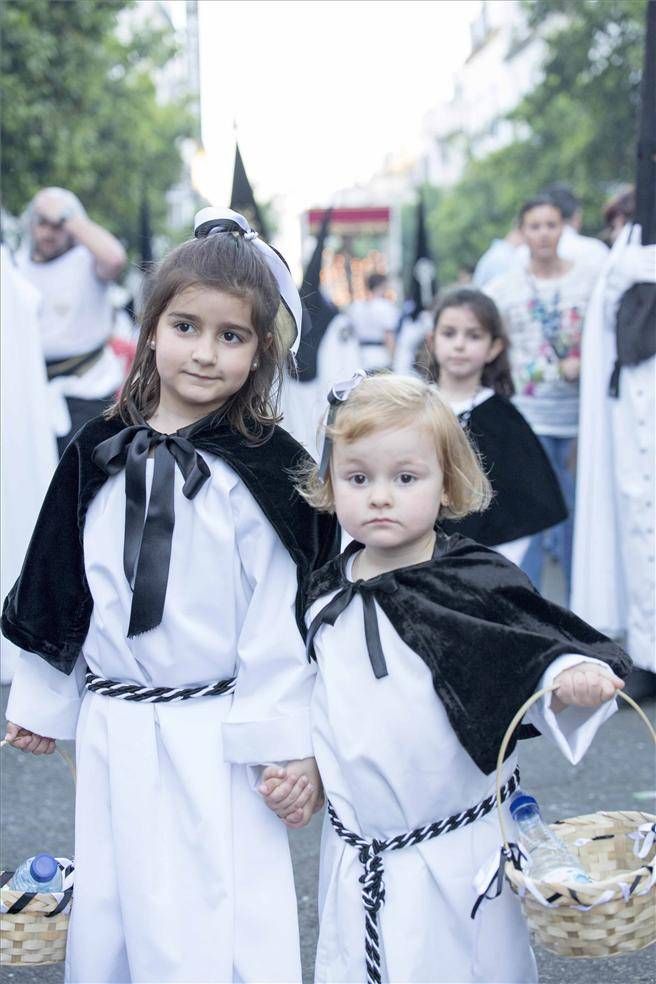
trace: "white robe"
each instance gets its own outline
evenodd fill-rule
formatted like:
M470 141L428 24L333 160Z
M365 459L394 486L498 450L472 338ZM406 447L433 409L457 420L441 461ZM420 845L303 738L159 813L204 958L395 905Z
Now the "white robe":
M46 372L39 328L38 312L41 301L37 291L16 268L7 249L3 245L0 250L0 337L1 450L3 466L0 470L0 547L1 555L0 578L0 596L4 598L17 578L47 488L57 463L57 445L49 414ZM11 681L19 651L13 643L3 637L0 643L0 679L4 684Z
M654 465L656 418L656 357L635 366L621 368L619 399L608 397L608 386L616 355L615 323L620 296L636 281L656 281L656 246L641 247L639 226L625 226L614 245L590 299L583 333L579 440L573 556L572 610L605 634L617 637L626 635L626 648L637 666L656 672L654 581L656 495Z
M374 677L366 649L361 598L357 595L332 627L322 624L315 637L318 671L311 708L314 749L326 792L344 826L359 835L386 839L468 808L494 793L495 775L483 775L460 743L435 692L428 667L398 636L384 612L376 605L380 634L389 675L379 681ZM501 845L498 818L495 811L469 825L413 847L383 854L386 901L378 913L383 981L397 982L504 982L536 982L536 968L519 902L508 889L498 899L484 903L474 921L469 916L477 896L473 877ZM320 926L315 979L318 984L365 981L364 916L359 876L363 873L357 850L339 838L326 818L323 831L319 896ZM615 706L605 705L595 712L570 707L557 717L546 706L526 718L552 736L569 760L575 763L585 751L597 726L615 711ZM570 654L556 659L541 682L546 686L560 671L584 659ZM518 763L514 752L504 765L504 780L508 779ZM307 624L329 600L326 595L310 608ZM513 828L506 806L507 827Z
M359 344L346 315L338 314L331 321L320 343L317 355L317 375L313 381L301 382L286 376L281 390L282 425L307 451L313 458L318 459L321 442L318 438L319 426L327 408L327 396L334 384L350 378L362 364Z
M68 677L33 654L23 654L10 694L7 719L55 738L76 738L78 772L76 806L76 879L67 956L66 980L78 982L164 982L301 981L296 902L286 829L254 789L258 764L311 756L308 707L313 678L294 617L297 569L258 505L234 472L218 458L205 453L212 477L190 502L182 494L182 477L176 467L175 524L165 610L160 626L131 640L126 635L132 596L123 571L124 473L107 480L90 505L84 531L85 568L95 605L82 656L94 673L110 679L172 687L211 682L238 674L235 696L199 698L173 704L136 704L88 693L81 698L83 658Z

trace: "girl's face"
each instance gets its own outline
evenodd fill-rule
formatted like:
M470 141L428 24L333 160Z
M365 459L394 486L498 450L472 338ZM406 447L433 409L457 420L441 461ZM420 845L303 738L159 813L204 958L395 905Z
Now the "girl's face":
M532 259L549 260L556 258L558 243L563 230L563 220L560 211L552 205L545 204L534 207L525 213L522 220L521 231L530 252Z
M257 358L258 337L252 325L250 302L215 289L201 286L191 286L174 295L160 317L153 337L157 370L160 378L160 410L186 417L200 418L220 407L245 384Z
M483 371L486 365L494 361L503 349L503 340L493 339L480 323L470 308L465 306L448 307L441 312L434 332L432 345L434 357L440 369L440 382L444 385L452 380L461 383L471 380L473 386L480 384Z
M341 524L354 539L379 552L407 547L422 542L433 529L441 503L443 487L443 475L437 454L434 437L426 426L409 426L375 431L355 441L335 440L331 464L331 477L336 513Z

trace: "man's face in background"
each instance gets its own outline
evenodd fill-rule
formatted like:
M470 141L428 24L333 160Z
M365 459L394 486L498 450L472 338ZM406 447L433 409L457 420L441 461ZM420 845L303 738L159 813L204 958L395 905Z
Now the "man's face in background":
M46 262L54 259L64 254L74 245L74 240L63 222L58 220L63 208L62 202L51 193L45 191L37 195L33 203L31 221L32 249L32 260Z

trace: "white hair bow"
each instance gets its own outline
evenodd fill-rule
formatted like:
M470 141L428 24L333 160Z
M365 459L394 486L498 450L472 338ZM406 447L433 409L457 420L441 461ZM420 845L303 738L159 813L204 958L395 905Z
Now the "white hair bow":
M252 243L262 255L277 283L282 304L289 318L291 339L289 347L292 354L296 354L301 336L302 312L301 299L286 262L280 253L262 240L243 215L225 207L207 207L197 212L194 222L194 233L197 238L203 238L209 235L225 232L236 232Z

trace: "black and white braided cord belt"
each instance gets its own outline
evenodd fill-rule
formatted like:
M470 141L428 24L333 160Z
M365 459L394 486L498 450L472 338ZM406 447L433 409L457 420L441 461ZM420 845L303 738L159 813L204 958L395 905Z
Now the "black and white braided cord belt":
M91 692L99 695L119 698L127 701L151 703L158 702L179 702L193 698L209 696L221 696L233 694L236 684L236 677L205 685L189 687L173 688L160 687L150 688L140 685L104 679L95 675L91 671L87 671L85 680L86 688Z
M365 953L367 984L381 984L380 959L380 950L377 915L385 900L383 852L398 850L421 843L470 824L489 813L496 808L496 797L491 795L473 807L405 834L401 834L384 841L374 839L370 841L350 831L342 824L332 804L328 802L327 808L331 823L338 836L359 851L359 859L364 868L359 880L362 885L362 900L365 912ZM505 801L519 786L519 769L516 768L509 780L501 787L501 802Z

